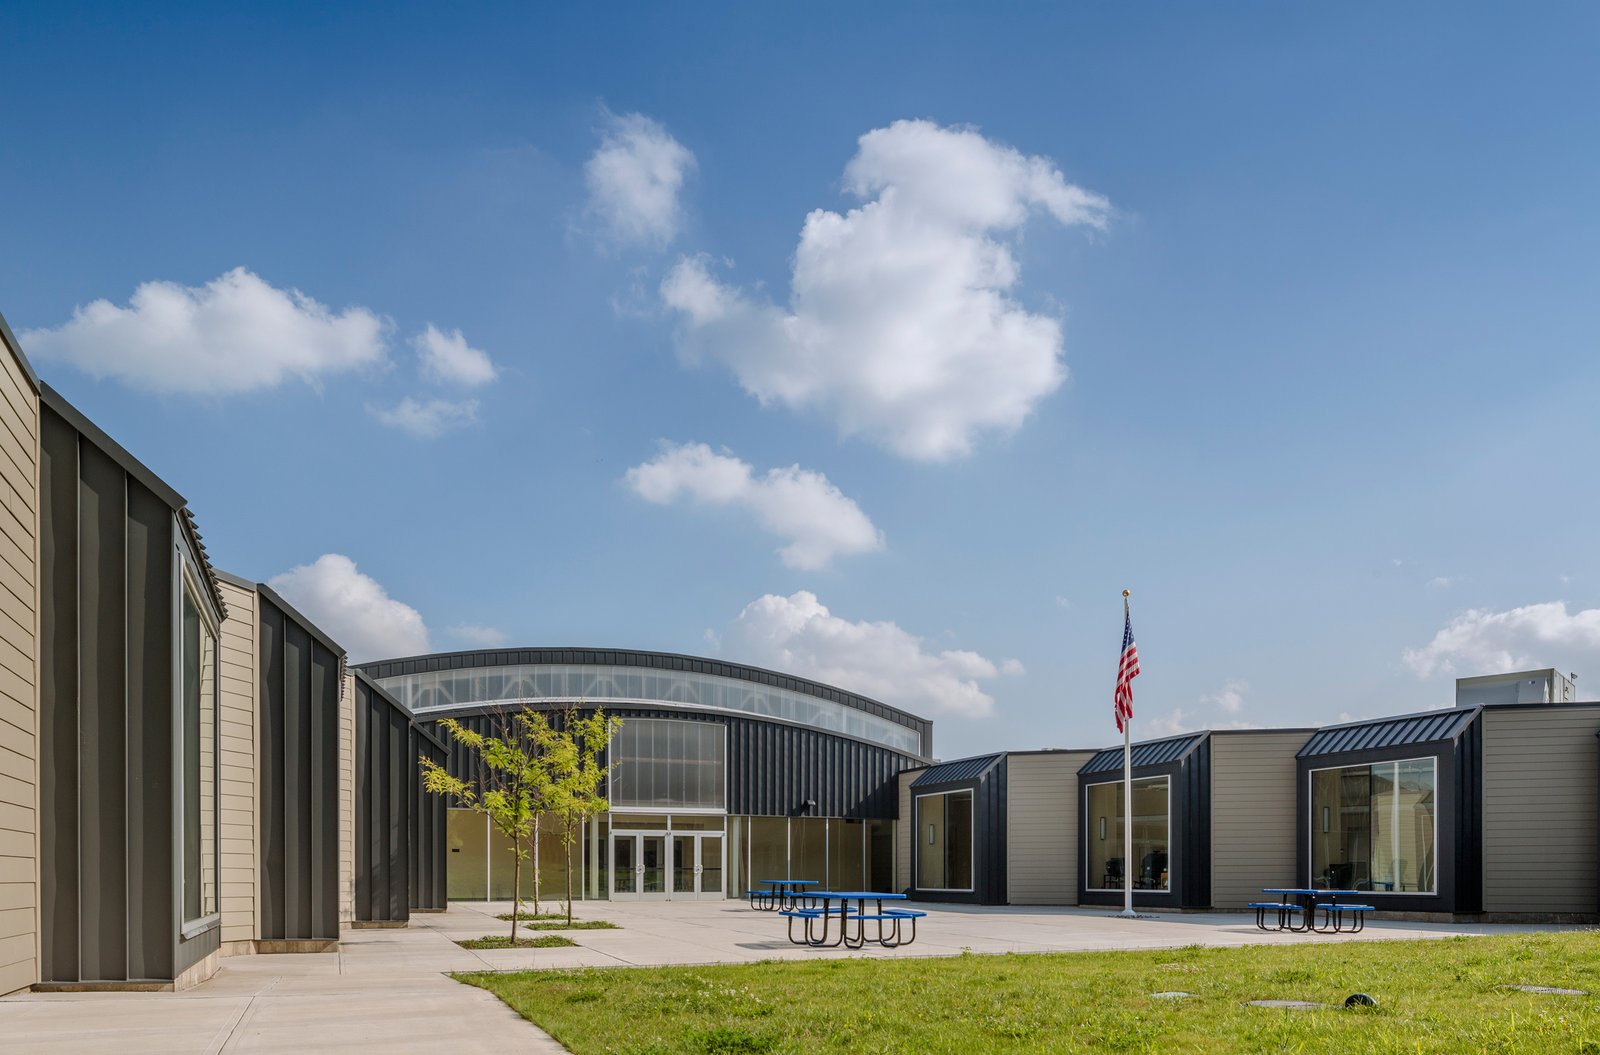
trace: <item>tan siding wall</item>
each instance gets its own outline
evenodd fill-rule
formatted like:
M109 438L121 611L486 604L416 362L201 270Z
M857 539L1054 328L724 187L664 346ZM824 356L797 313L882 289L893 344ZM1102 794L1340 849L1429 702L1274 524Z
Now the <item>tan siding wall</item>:
M1597 800L1600 796L1600 747L1595 734L1600 728L1600 706L1568 705L1484 711L1483 749L1483 828L1484 910L1490 912L1595 912L1597 908Z
M1007 870L1009 903L1023 905L1077 905L1080 816L1077 771L1095 752L1064 751L1045 754L1011 754L1007 760Z
M341 923L352 922L355 917L355 710L355 679L353 674L346 672L342 686L339 723L340 733L339 823L340 827L339 898L339 919Z
M6 350L0 350L0 995L30 985L38 980L37 727L37 650L38 398L16 360Z
M1214 733L1211 739L1212 802L1212 905L1218 908L1241 908L1261 898L1261 887L1293 886L1296 879L1296 753L1311 735L1309 731L1273 732Z
M222 938L223 942L250 941L259 937L259 829L258 727L257 626L258 603L255 592L224 581L219 585L229 616L221 627L221 807L220 811L222 868Z
M896 891L903 891L911 887L911 843L913 826L911 784L923 770L919 769L900 773L898 777L898 809L896 829L895 868Z

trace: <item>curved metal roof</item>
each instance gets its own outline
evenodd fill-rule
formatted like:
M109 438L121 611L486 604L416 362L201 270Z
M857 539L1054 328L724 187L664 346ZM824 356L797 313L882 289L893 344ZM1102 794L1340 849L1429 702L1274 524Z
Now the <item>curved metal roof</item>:
M793 691L848 706L918 731L926 743L931 736L932 722L873 699L815 681L747 665L680 654L624 649L566 648L526 648L470 650L382 660L352 665L375 679L430 672L513 665L593 665L635 667L696 673L731 678Z
M1296 758L1303 758L1349 752L1453 740L1463 732L1481 712L1480 706L1379 719L1324 728L1317 731L1297 754Z
M1131 764L1135 769L1147 766L1169 764L1179 761L1206 739L1209 733L1202 732L1159 740L1132 744L1131 752ZM1103 750L1094 755L1078 772L1086 774L1121 770L1124 762L1123 748L1117 747Z

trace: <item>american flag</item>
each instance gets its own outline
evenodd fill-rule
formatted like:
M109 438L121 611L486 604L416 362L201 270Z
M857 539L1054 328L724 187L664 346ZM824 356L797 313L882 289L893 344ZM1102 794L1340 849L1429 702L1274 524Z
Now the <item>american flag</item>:
M1131 682L1140 672L1138 653L1131 627L1131 618L1125 600L1125 629L1114 698L1114 705L1116 724L1119 733L1124 731L1125 725L1133 718L1133 698Z

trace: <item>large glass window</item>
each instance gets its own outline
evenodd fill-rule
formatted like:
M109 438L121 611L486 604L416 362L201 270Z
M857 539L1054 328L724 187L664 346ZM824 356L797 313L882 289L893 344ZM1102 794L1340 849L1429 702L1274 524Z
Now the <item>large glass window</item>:
M725 808L726 728L719 723L664 719L634 719L625 720L611 744L611 761L616 764L610 779L609 798L613 809L720 810Z
M922 754L923 744L920 730L841 703L786 689L723 676L646 668L596 665L524 664L398 675L380 679L380 684L413 711L429 711L467 704L576 700L606 704L634 701L656 701L768 716L857 737L912 754Z
M1313 881L1321 887L1381 892L1435 893L1435 761L1429 758L1312 771L1311 776L1311 867Z
M180 624L181 709L183 845L183 902L185 923L201 919L217 913L217 806L216 789L217 671L216 633L202 614L188 587L182 593Z
M1170 891L1170 808L1169 779L1164 777L1134 779L1132 787L1133 815L1132 834L1133 838L1132 877L1135 890ZM1125 787L1122 781L1089 785L1086 796L1087 844L1085 885L1088 889L1125 890L1127 865L1124 826Z
M971 891L973 887L973 794L970 790L919 796L916 801L917 828L915 833L918 889L929 890Z

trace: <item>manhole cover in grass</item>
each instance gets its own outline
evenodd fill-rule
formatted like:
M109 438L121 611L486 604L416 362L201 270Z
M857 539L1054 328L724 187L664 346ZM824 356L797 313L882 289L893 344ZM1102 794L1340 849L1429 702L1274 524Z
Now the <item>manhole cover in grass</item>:
M1294 1000L1254 1000L1245 1002L1252 1006L1264 1007L1274 1009L1304 1011L1325 1009L1327 1005L1313 1002Z
M1568 988L1530 985L1507 985L1503 988L1538 994L1555 995L1565 995L1578 996L1587 995L1586 991Z
M1166 992L1159 992L1151 994L1152 998L1161 999L1179 999L1192 996L1194 994L1180 991L1168 991Z

